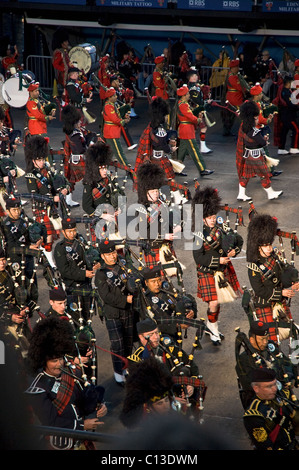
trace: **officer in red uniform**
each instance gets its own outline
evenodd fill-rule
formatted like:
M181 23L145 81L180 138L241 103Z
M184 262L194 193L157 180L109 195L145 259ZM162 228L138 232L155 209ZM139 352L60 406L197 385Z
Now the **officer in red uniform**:
M28 131L30 135L47 135L47 123L55 118L55 109L52 110L49 115L46 115L44 108L39 100L39 82L34 82L29 85L28 89L29 93L29 98L26 105L26 111L28 119Z
M122 147L120 140L122 126L123 126L131 120L128 114L123 119L121 116L118 109L115 104L117 100L117 96L116 91L112 86L106 92L106 100L103 111L104 126L103 129L103 136L108 145L110 145L118 161L124 165L128 165L127 159Z
M163 69L165 64L165 57L162 55L155 58L155 62L156 66L154 71L153 74L153 84L155 88L155 95L164 99L164 100L168 100L169 96L167 89L168 89L168 85L166 81L163 73Z
M227 110L222 110L223 130L223 135L227 136L231 135L231 130L235 120L236 114L239 108L244 101L245 97L245 93L244 86L240 80L239 67L239 58L234 60L230 61L230 71L228 75L227 82L226 101L231 111Z
M199 147L196 140L195 131L201 120L201 117L198 117L193 114L188 102L190 98L189 89L187 85L184 85L176 91L179 97L177 118L179 122L178 131L178 136L180 140L178 151L178 160L184 161L185 155L189 154L192 158L201 176L211 175L215 171L206 169L206 165L201 155Z
M60 28L53 34L52 50L53 48L52 64L55 70L55 73L58 85L59 85L64 89L67 83L68 77L68 69L74 65L70 62L69 52L70 48L67 31L64 30L64 28Z

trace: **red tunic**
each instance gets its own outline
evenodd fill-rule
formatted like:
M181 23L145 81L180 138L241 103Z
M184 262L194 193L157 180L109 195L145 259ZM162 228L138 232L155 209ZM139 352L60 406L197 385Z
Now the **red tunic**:
M98 77L100 81L104 87L108 88L111 86L110 83L110 73L104 68L100 68L98 72ZM105 90L102 86L100 86L99 93L100 99L104 100L106 91Z
M187 102L179 101L178 104L178 112L177 116L179 121L178 133L179 139L195 139L195 133L196 127L198 123L198 119L192 112L191 108Z
M155 94L157 97L161 97L162 99L167 100L169 97L167 90L168 86L163 76L160 72L155 70L153 73L153 83L155 87Z
M70 61L68 51L67 49L56 49L53 54L53 56L52 63L54 68L57 72L58 73L57 78L58 83L64 87L66 85L68 74L68 70Z
M29 99L26 105L26 110L28 118L28 130L31 135L43 134L47 134L47 117L43 111L43 109L37 99Z
M243 103L244 99L243 89L239 80L238 74L234 74L230 73L228 77L227 86L226 100L232 105L238 107Z
M103 110L104 125L103 130L103 137L109 139L115 139L120 138L121 134L121 129L123 121L121 117L119 112L114 105L115 104L106 103Z

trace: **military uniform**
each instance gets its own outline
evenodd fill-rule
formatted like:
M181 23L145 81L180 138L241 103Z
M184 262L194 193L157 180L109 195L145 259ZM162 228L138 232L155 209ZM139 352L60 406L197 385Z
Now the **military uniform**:
M121 130L122 126L126 125L124 118L122 118L119 110L115 103L111 103L107 100L104 105L102 113L104 121L103 130L103 136L106 142L110 145L113 150L114 154L118 161L124 165L128 166L128 162L120 142ZM116 94L116 90L111 86L106 92L106 99Z
M118 262L111 266L104 263L101 268L97 270L95 277L95 284L103 303L103 312L110 341L110 350L112 354L112 360L115 378L117 383L124 384L123 367L123 361L115 355L126 357L132 352L133 342L133 330L134 316L132 306L133 305L127 302L127 297L131 294L127 285L127 273L125 267L125 260L118 258ZM103 242L99 245L101 254L115 252L115 244L112 242L107 243Z
M260 399L256 394L243 416L243 423L252 443L256 450L298 450L298 443L296 439L298 415L298 411L290 403L290 391L283 389L271 400ZM276 375L272 369L257 369L254 373L252 378L253 382L274 382Z
M223 123L223 135L227 136L231 135L231 131L236 117L236 113L244 101L245 97L245 92L244 87L241 81L239 71L239 59L231 60L229 65L230 69L227 79L226 85L227 87L226 92L225 99L231 111L227 110L221 110L221 112Z
M153 84L155 88L155 90L153 94L158 97L160 97L165 100L169 100L168 85L163 73L163 68L157 67L159 68L156 67L153 73ZM155 58L155 62L156 66L159 64L164 64L165 60L165 56L159 56Z
M291 286L291 283L287 285L288 279L285 279L285 265L283 260L280 255L273 250L270 256L262 256L259 252L259 247L268 244L272 245L277 231L277 221L269 215L255 215L248 226L247 251L247 257L248 277L254 293L253 301L257 318L269 324L269 329L270 339L276 342L280 339L285 339L284 331L289 331L288 323L292 318L292 314L286 298L282 293L283 289Z
M220 263L220 258L226 257L231 250L235 250L235 257L239 254L243 245L243 238L238 234L217 223L211 228L206 221L206 218L217 215L221 208L221 198L217 190L207 187L202 190L197 189L192 202L194 208L198 204L203 204L203 232L201 235L202 241L195 238L193 252L193 256L197 269L197 277L198 281L197 296L208 303L217 301L217 308L211 311L210 304L207 312L208 320L207 325L210 330L215 332L211 336L212 342L216 345L220 343L221 336L218 331L218 319L220 311L220 306L222 302L230 302L236 299L240 286L235 270L230 260L225 264ZM193 225L195 225L195 220L196 214L193 209L192 218Z
M177 114L178 124L178 136L180 140L177 157L179 161L184 161L186 154L189 154L193 160L200 175L204 176L213 173L213 170L209 170L206 168L206 164L201 155L199 147L196 141L196 129L200 122L200 118L194 115L187 101L183 97L189 93L188 85L185 85L178 89L177 93L180 98L178 102L178 110Z
M246 335L243 333L239 333L236 338L236 355L237 359L235 368L238 378L240 397L245 410L255 395L251 385L253 371L258 368L265 367L271 368L275 370L277 379L283 386L292 391L293 386L297 387L297 367L280 349L276 343L271 340L267 340L267 346L263 348L258 347L257 339L252 345L250 338L263 337L268 337L269 333L268 325L260 321L255 321L250 325L249 340L242 338ZM244 350L240 352L243 346Z
M90 279L86 278L86 270L88 269L87 260L85 255L86 245L84 238L79 233L75 239L71 241L65 238L57 243L54 250L54 257L58 271L59 271L67 294L68 305L81 302L82 314L85 321L90 317L90 305L91 299L90 297L92 288ZM63 219L62 224L62 229L73 228L77 225L73 219Z
M65 156L64 157L64 174L70 185L70 192L66 197L67 204L71 206L76 206L80 205L72 200L72 194L75 188L75 184L83 179L85 174L85 153L89 146L97 142L98 139L95 133L87 131L86 128L79 125L81 118L81 114L79 110L72 105L68 105L62 110L63 130L65 134L64 147Z
M85 422L95 411L98 403L102 402L105 388L97 386L92 390L92 394L87 395L90 387L84 387L81 378L82 374L78 367L73 364L72 357L75 346L72 327L66 322L53 318L47 318L36 324L32 335L28 354L31 362L33 370L37 375L33 378L28 376L29 385L25 391L25 397L32 414L32 420L38 418L41 425L83 431ZM45 450L51 449L64 450L70 449L95 450L92 442L77 442L72 438L55 437L48 434L44 439ZM65 360L63 366L64 370L60 374L50 375L45 365L51 359L69 357L69 363Z

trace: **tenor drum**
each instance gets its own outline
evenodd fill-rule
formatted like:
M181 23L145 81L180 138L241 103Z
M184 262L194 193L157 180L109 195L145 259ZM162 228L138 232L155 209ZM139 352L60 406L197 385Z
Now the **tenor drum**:
M28 86L28 82L22 77L22 88L20 91L20 80L18 75L11 77L5 81L2 87L2 96L4 100L9 106L19 108L25 106L29 98Z
M74 47L69 51L69 55L70 61L80 69L87 73L93 69L96 64L97 56L96 47L88 43L84 43Z

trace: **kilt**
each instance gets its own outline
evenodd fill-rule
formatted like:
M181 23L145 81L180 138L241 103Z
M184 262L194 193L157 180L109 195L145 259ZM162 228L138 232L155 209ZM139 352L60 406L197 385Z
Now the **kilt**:
M262 307L256 307L255 311L256 311L257 318L265 323L272 323L276 321L273 318L273 309L271 305L270 306ZM276 343L278 339L276 334L275 327L273 326L269 327L269 339L275 341ZM292 315L290 310L288 306L287 305L283 305L285 313L288 318L292 319Z
M175 179L175 174L171 163L168 158L164 155L164 156L158 159L153 157L150 158L150 161L155 164L161 167L164 171L167 179Z
M79 162L76 164L71 162L71 157L65 157L64 164L64 173L67 180L72 184L74 184L82 180L85 174L85 161L84 156L81 155L80 158Z
M119 318L111 319L105 318L106 326L110 342L110 348L114 372L115 372L121 375L123 371L124 365L124 361L120 358L125 358L129 356L132 352L133 344L133 315L131 310L122 310L120 314Z
M51 235L52 237L52 241L59 239L60 234L60 230L55 230L52 223L49 218L46 211L37 209L35 209L34 214L35 218L36 216L36 221L40 223L44 223L45 226L47 231L47 236Z
M241 178L243 178L247 179L252 178L256 175L260 177L265 179L269 178L270 174L264 156L261 156L257 158L249 157L245 159L245 164L243 168L243 172Z
M197 270L197 297L202 299L204 302L208 302L218 300L214 275L210 273L200 272L202 271ZM223 272L225 277L235 292L236 292L240 289L240 285L235 271L233 266L231 262L225 266L225 268Z
M156 266L160 263L160 248L155 248L151 247L151 253L148 253L150 254L144 252L144 256L145 264L147 267L151 267ZM168 245L168 247L170 251L174 258L176 258L176 256L175 251L174 251L172 242L168 242L166 241L162 244Z

